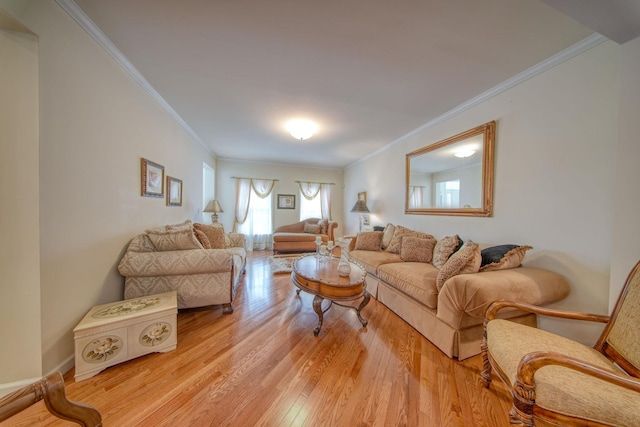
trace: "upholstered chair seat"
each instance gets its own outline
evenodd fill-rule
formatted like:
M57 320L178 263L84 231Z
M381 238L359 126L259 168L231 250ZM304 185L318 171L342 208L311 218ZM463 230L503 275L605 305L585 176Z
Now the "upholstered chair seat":
M638 263L629 276L611 316L605 316L548 309L529 305L499 301L489 307L485 324L483 348L483 358L484 364L482 376L486 386L490 385L492 368L509 387L513 397L513 404L510 415L512 424L531 426L537 425L640 426L640 365L640 263ZM497 318L496 313L504 307L514 307L537 314L606 323L606 327L595 346L591 347L552 333L532 327Z

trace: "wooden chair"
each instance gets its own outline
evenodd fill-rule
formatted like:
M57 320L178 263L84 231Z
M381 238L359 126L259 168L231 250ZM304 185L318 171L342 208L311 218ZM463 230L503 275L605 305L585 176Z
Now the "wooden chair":
M547 309L530 305L500 301L494 303L488 308L484 325L482 379L486 387L490 387L492 367L511 391L513 398L513 404L510 414L511 424L529 426L542 425L593 426L640 426L640 315L640 261L629 275L611 315L607 316ZM537 314L577 320L601 322L607 324L596 344L590 347L548 332L496 318L496 312L505 307L513 307Z
M60 418L78 423L83 426L90 427L102 427L102 421L100 413L92 407L84 404L70 401L66 398L64 381L62 376L58 371L38 381L0 399L0 423L43 399L48 410L54 415Z

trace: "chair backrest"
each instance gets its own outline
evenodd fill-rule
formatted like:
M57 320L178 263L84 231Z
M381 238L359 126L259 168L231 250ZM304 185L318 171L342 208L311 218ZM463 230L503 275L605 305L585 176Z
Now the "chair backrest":
M633 376L640 377L640 260L632 270L619 296L609 321L595 347L614 361L628 373Z

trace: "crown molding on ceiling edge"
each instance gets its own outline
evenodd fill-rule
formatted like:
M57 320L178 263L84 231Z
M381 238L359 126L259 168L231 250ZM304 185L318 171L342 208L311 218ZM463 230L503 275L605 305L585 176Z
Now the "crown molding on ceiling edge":
M215 153L209 148L195 132L169 104L153 87L137 69L126 57L91 20L73 0L57 0L55 1L99 44L124 70L130 74L133 78L161 107L165 109L174 120L212 156L217 157Z
M465 102L395 140L381 148L356 161L349 164L343 169L348 169L391 148L399 143L419 134L430 128L434 127L459 114L526 81L527 80L552 68L610 39L600 34L595 33L558 53L544 60L524 71L508 79L496 86Z

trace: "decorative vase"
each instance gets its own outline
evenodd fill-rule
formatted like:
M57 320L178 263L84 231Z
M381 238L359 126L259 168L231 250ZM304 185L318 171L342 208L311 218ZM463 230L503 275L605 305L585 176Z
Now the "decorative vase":
M339 245L341 250L340 260L338 266L338 274L341 276L349 276L351 271L350 263L348 258L349 248L349 240L342 240Z

